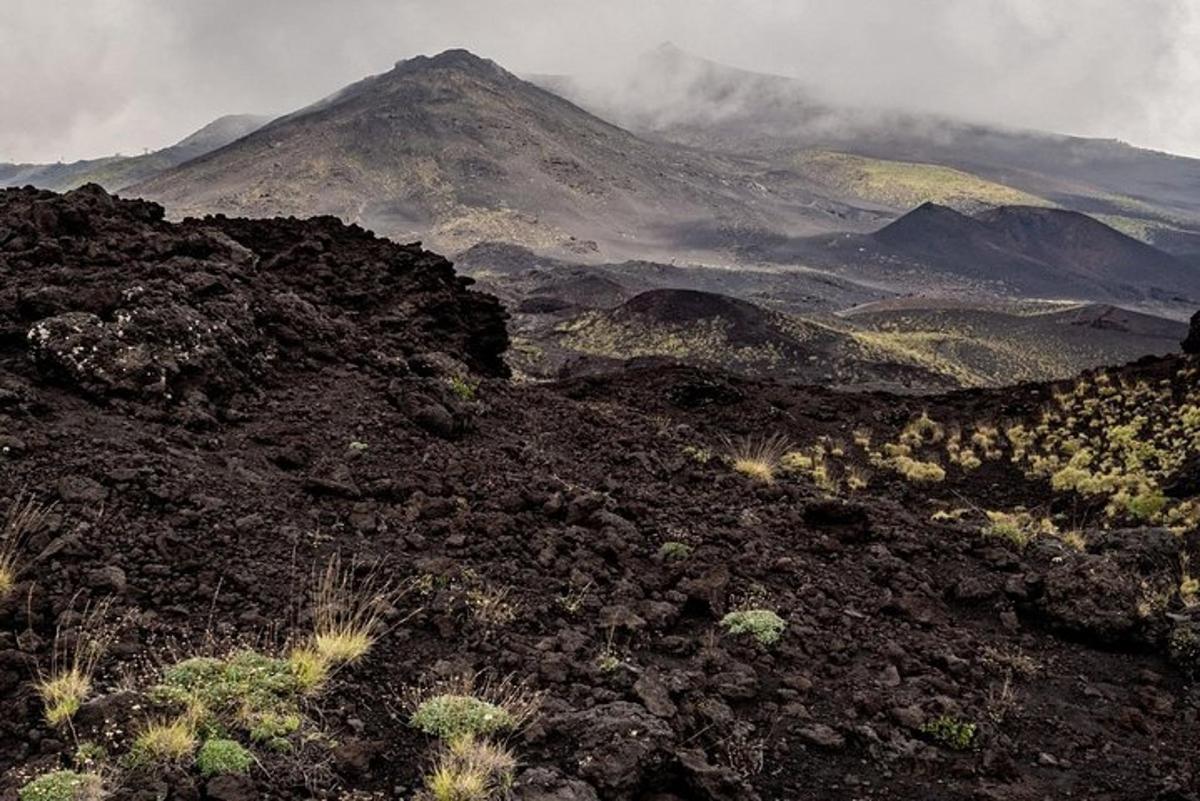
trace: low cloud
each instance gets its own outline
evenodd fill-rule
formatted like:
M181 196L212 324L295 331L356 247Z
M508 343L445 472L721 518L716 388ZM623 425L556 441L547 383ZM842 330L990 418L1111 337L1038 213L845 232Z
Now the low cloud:
M7 0L0 37L0 161L66 160L166 146L223 113L285 113L406 57L462 45L519 73L574 73L596 80L619 71L666 39L695 54L744 68L796 77L827 100L855 105L931 111L985 122L1121 139L1150 147L1200 156L1200 19L1200 7L1190 0L888 0L536 0L208 0L198 3L151 0L93 0L87 4Z

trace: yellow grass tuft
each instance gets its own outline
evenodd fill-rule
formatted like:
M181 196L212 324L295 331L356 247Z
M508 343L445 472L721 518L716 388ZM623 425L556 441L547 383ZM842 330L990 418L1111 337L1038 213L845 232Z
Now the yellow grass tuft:
M356 579L354 565L344 567L339 556L334 556L316 577L314 595L313 630L309 651L329 668L358 661L368 653L385 627L384 617L407 590L383 578L377 566L360 579ZM310 658L307 668L314 669Z
M307 694L316 692L323 688L329 677L330 665L328 656L321 653L313 647L305 647L293 648L288 657L288 661L301 691Z
M488 799L506 797L511 789L516 763L514 755L504 746L469 735L464 735L451 741L440 753L434 768L426 780L427 788L435 801L484 801Z
M5 598L15 589L17 577L20 571L20 549L29 535L41 527L52 510L54 506L46 506L27 496L19 496L8 509L0 535L0 600Z
M198 739L191 721L186 717L181 717L171 720L150 722L135 739L133 747L136 761L152 764L157 763L180 762L190 757L198 745Z
M753 480L766 484L773 483L783 457L788 451L790 446L786 437L777 434L767 437L744 437L729 445L729 455L733 470Z
M115 628L106 621L109 603L103 602L93 607L86 607L75 629L69 632L60 627L56 632L49 673L41 674L33 686L43 702L45 718L50 725L58 726L69 721L92 692L94 672L115 636Z

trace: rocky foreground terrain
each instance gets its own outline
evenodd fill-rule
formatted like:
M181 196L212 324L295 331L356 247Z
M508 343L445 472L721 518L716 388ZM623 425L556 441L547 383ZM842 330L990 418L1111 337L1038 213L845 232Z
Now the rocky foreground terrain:
M116 199L92 185L62 196L28 189L0 193L0 502L7 513L0 579L0 799L518 798L533 801L756 799L1200 799L1197 750L1200 583L1194 577L1200 504L1200 366L1188 355L1149 360L1060 383L912 398L762 382L653 361L559 383L515 385L507 379L505 311L438 256L329 219L165 221L158 205ZM63 674L83 678L57 697L48 690Z

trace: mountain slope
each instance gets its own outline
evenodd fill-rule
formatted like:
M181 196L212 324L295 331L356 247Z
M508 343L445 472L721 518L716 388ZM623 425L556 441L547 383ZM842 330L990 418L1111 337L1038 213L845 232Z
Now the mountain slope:
M1139 221L1152 241L1184 251L1197 249L1191 234L1200 230L1200 161L1131 147L1122 143L980 125L933 115L845 106L822 98L817 90L798 80L738 69L697 57L666 44L636 60L618 79L604 84L588 83L563 76L541 76L537 80L586 107L635 131L694 146L771 157L784 169L795 168L796 152L814 149L845 151L842 156L950 167L986 182L1077 210ZM921 200L941 200L934 193ZM900 201L897 210L912 206ZM869 193L862 199L877 202Z
M225 148L134 187L133 191L164 203L175 215L214 212L256 215L330 213L401 239L422 236L456 249L487 239L581 251L591 248L583 240L643 248L678 244L680 231L696 221L722 228L765 227L783 231L818 231L844 227L850 211L840 204L827 203L796 185L768 185L757 177L755 164L644 141L464 50L399 62L393 70L359 82L314 105L283 118Z
M111 191L116 191L228 144L259 128L270 120L269 116L243 114L220 117L172 146L135 157L116 156L64 164L0 164L0 187L32 185L37 187L62 191L94 182Z

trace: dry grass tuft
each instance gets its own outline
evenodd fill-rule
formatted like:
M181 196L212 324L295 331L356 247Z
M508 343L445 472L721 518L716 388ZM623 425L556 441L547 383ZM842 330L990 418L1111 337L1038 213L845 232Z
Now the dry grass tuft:
M192 721L185 716L170 720L149 722L135 740L132 751L134 762L141 765L150 765L177 762L181 762L191 757L199 743Z
M728 454L735 471L753 480L767 484L773 483L777 471L785 454L790 450L790 444L785 436L777 434L767 437L744 437L728 444Z
M20 569L19 557L21 548L28 536L39 529L44 523L54 507L44 505L29 496L21 495L12 504L7 511L0 537L0 601L8 596L14 589Z
M517 761L512 752L503 746L468 734L449 742L438 756L433 770L426 778L426 786L434 801L485 801L489 799L506 797L511 789Z
M53 727L68 722L91 693L94 674L99 662L116 636L117 627L108 621L109 603L105 601L93 607L86 607L75 628L69 632L60 626L56 632L49 673L40 675L34 686L43 703L46 721Z
M408 589L383 578L377 566L360 579L356 579L354 565L344 567L339 556L334 556L317 576L315 583L311 650L330 667L353 663L367 654L385 628L385 617Z

